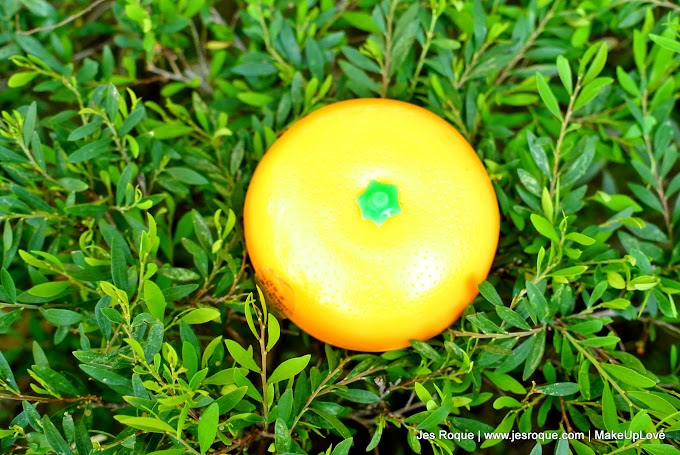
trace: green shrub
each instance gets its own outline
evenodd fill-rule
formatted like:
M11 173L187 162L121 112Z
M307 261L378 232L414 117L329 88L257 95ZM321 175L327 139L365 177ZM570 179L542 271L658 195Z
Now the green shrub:
M3 236L0 299L0 446L5 453L113 454L256 453L408 453L475 453L679 454L680 420L678 295L680 291L680 175L678 171L679 5L665 0L397 1L151 0L3 0L0 9L0 135L0 221ZM474 145L492 177L504 218L497 258L478 299L447 332L411 348L382 354L360 354L327 347L269 313L257 291L244 249L241 215L245 190L258 160L281 133L303 115L335 100L376 95L420 104L451 122ZM664 438L606 437L602 432L663 433ZM479 439L478 434L511 432L523 440ZM423 438L444 429L451 437Z

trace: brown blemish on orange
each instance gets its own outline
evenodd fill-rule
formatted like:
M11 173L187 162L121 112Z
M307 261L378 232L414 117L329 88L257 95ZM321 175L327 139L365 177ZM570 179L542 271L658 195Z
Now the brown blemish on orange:
M272 269L267 268L260 274L256 274L256 282L261 289L265 297L267 305L278 316L282 316L288 318L293 313L295 308L294 303L294 292L291 286L283 279L278 276Z

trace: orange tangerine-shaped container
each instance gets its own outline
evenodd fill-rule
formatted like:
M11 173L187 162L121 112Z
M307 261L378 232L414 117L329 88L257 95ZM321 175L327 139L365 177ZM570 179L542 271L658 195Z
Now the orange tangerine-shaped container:
M243 214L247 249L258 281L269 303L311 335L334 346L361 351L384 351L407 347L410 339L427 340L450 326L477 294L477 285L486 278L496 250L499 233L499 213L495 193L484 167L474 150L450 124L425 109L403 102L381 99L361 99L330 104L301 119L279 138L259 163L248 190Z

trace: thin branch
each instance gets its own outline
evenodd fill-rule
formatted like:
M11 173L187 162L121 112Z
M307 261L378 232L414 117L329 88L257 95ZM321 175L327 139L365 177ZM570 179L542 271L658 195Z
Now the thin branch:
M203 51L203 47L196 28L193 22L190 22L190 28L195 47L197 52L202 73L203 73L203 79L206 80L208 79L210 71Z
M385 56L382 68L382 87L380 96L383 98L387 97L387 94L390 82L392 43L393 24L397 6L399 0L391 0L387 18L386 31L384 36L385 38L385 44L384 49Z
M488 41L486 41L479 50L474 53L470 62L466 67L460 78L455 82L454 86L457 90L462 89L461 88L469 78L473 70L477 64L479 59L483 53L487 50L491 43Z
M562 421L564 422L567 433L573 433L574 431L572 427L567 414L566 409L564 398L561 396L559 397L561 410L562 417Z
M574 111L573 108L580 91L581 85L581 77L579 74L574 89L570 97L569 103L563 119L559 135L556 144L554 154L554 160L552 174L552 178L550 184L550 189L549 193L552 200L553 199L557 188L558 177L561 151L563 142L565 138L570 121Z
M433 10L430 25L428 30L426 34L426 39L423 45L413 77L411 83L409 91L409 98L411 98L415 92L419 76L421 72L425 62L426 57L433 40L434 36L434 30L436 26L439 16L437 15L435 10Z
M69 23L77 19L95 8L99 5L107 1L108 0L96 0L96 1L84 9L79 12L74 14L55 24L48 26L40 27L32 29L27 31L17 30L16 34L25 35L31 35L43 31L48 31L53 30Z
M676 11L680 11L680 5L672 3L668 1L658 0L640 0L644 3L650 3L656 6L668 8Z
M648 131L643 131L643 136L646 150L652 167L651 170L657 185L655 189L663 208L663 216L666 229L668 233L669 244L672 248L674 244L673 233L673 225L671 217L672 211L668 203L668 199L665 194L663 182L663 178L659 173L656 159L654 155L652 142ZM647 117L649 113L648 106L648 91L646 87L643 91L641 99L641 103L643 118ZM645 130L643 125L643 130Z
M499 339L530 336L536 333L538 333L546 330L546 326L541 326L528 331L514 332L502 334L488 334L472 332L451 330L447 332L454 336L476 338L486 338Z
M46 403L70 403L88 401L97 403L101 403L102 401L100 397L92 395L76 397L60 398L41 397L35 396L17 395L9 395L0 393L0 400L7 400L24 401Z
M533 32L527 39L521 49L516 53L514 57L504 69L496 81L496 85L500 85L510 74L510 73L518 63L524 59L525 54L533 45L536 40L543 32L548 22L551 20L555 13L557 7L561 2L556 0Z

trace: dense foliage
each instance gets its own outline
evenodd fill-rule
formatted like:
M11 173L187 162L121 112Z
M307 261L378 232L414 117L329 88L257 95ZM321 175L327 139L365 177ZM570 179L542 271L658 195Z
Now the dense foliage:
M680 454L679 316L680 272L680 176L678 163L680 75L680 6L673 0L429 0L289 1L270 0L3 0L0 4L0 216L2 252L0 299L0 451L8 453L110 454L259 453L424 453L481 452L579 454ZM451 122L475 147L493 179L503 217L500 246L491 274L461 320L440 336L393 353L357 354L323 345L267 311L255 285L244 247L240 218L246 188L256 164L276 138L300 117L334 100L375 96L401 99L424 106ZM511 432L539 432L532 440L462 439L460 435ZM664 433L665 438L596 437L595 430ZM422 438L441 429L458 438Z

